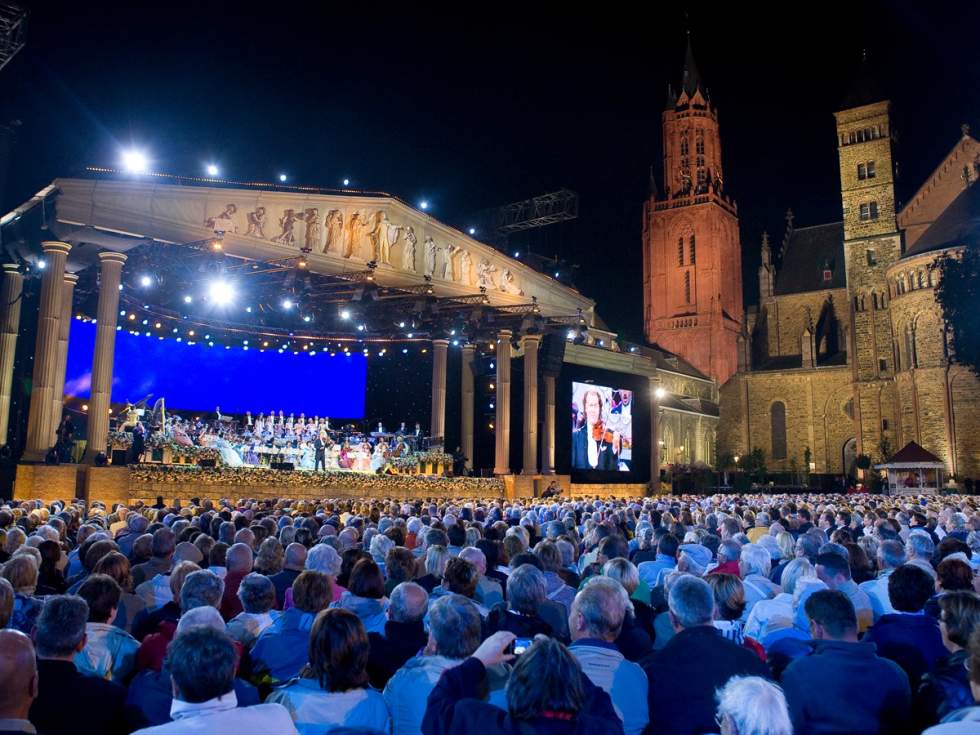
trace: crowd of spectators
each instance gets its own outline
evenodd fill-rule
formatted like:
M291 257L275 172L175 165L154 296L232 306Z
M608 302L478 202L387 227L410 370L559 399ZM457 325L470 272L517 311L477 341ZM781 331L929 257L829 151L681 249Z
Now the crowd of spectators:
M408 735L704 735L804 735L809 733L975 735L980 731L980 505L971 497L714 496L631 499L423 500L216 500L107 506L99 503L25 501L0 506L0 733L235 733L325 733Z

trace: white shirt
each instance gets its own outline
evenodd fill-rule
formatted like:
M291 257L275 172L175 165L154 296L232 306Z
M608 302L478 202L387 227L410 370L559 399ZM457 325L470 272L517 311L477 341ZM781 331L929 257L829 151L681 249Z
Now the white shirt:
M780 593L771 599L758 601L753 607L748 617L744 631L746 636L755 640L761 642L770 634L780 630L793 627L793 596L787 593Z
M269 732L278 735L299 735L287 710L281 705L273 703L261 704L241 708L237 707L237 698L233 690L226 694L202 703L193 704L174 699L170 711L173 721L165 724L138 730L139 735L247 735L264 735Z

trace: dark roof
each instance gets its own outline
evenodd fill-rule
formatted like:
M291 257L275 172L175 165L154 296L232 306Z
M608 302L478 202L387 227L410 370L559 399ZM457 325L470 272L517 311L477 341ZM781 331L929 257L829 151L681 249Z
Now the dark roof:
M701 81L696 62L694 58L690 37L688 33L684 66L682 76L681 89L687 93L689 97L693 97L694 93L701 85Z
M912 463L916 462L935 463L943 462L936 456L922 447L914 441L910 441L908 444L896 453L888 460L888 463Z
M885 100L887 97L880 80L880 76L873 67L865 54L860 64L842 103L842 109L849 109Z
M904 257L909 257L949 247L980 244L980 186L974 184L966 187L928 228L907 252Z
M842 221L792 230L776 278L774 292L777 296L818 290L844 288L846 284L844 265L844 233ZM830 281L823 281L823 272L827 268L833 273Z
M719 416L719 409L718 404L703 399L687 397L679 394L668 393L658 400L661 407L703 414L704 415L715 416Z

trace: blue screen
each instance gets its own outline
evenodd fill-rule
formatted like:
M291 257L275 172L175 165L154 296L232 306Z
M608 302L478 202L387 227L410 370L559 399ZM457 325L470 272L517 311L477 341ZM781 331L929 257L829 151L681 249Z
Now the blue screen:
M356 419L364 418L367 359L363 354L335 355L319 351L314 356L302 351L297 355L270 350L213 347L200 343L192 345L169 338L136 336L124 331L116 331L112 402L136 402L153 393L150 403L164 397L167 408L213 412L218 405L224 413L283 411L289 413ZM65 394L70 397L89 398L96 324L73 319L70 332Z

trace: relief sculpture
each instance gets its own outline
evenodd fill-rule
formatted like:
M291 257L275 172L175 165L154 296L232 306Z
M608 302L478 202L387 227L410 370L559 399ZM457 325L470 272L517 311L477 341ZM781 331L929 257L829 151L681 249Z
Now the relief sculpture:
M264 230L266 219L266 209L262 206L258 206L255 210L247 214L247 228L246 235L263 239L267 239Z
M237 206L232 203L228 203L223 212L215 216L206 218L204 225L215 232L237 232L237 227L232 220L237 211Z
M329 211L326 217L326 252L330 253L339 254L342 252L344 245L344 231L343 214L338 210L334 209Z
M304 244L304 251L322 253L322 248L320 243L321 237L321 226L319 221L318 208L309 208L305 210L305 215L304 219L306 226Z
M285 209L279 221L281 229L281 231L274 239L275 242L289 246L295 246L295 236L293 232L294 225L300 218L300 214L292 209Z

